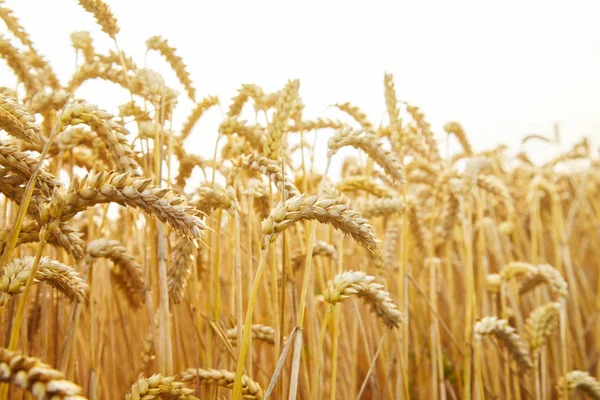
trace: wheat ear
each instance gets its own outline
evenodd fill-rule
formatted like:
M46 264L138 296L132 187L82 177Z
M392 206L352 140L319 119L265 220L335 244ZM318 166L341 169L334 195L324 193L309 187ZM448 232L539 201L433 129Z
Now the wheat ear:
M284 176L278 163L262 155L253 153L241 157L241 158L234 163L235 166L228 176L227 182L229 186L233 186L235 179L241 170L248 170L258 172L274 183L278 190L283 191L286 198L296 196L300 194L300 191L288 177Z
M197 103L192 112L188 117L181 130L181 138L183 139L187 138L196 124L202 116L207 110L215 105L219 104L219 100L217 96L208 96Z
M545 283L548 285L551 293L560 299L566 298L568 294L568 287L567 283L558 270L550 265L546 264L536 265L536 270L528 273L523 278L519 291L522 294L526 293L532 290L540 284Z
M558 391L561 395L565 382L569 390L577 390L586 394L596 400L600 400L600 383L596 378L592 377L589 373L584 371L575 370L568 373L566 377L561 377L556 387Z
M402 213L406 206L406 205L402 199L394 198L382 198L369 201L365 201L357 203L356 206L360 211L362 216L366 218L372 218L380 216L388 216Z
M367 192L377 197L384 198L388 198L393 196L394 192L390 189L378 183L371 177L364 175L359 175L357 176L348 177L336 184L336 189L342 192L348 192L360 190Z
M72 32L70 36L72 45L75 50L80 50L84 57L86 63L90 63L94 61L95 55L95 50L93 46L93 42L89 32L87 31L75 31L77 32Z
M130 392L125 396L126 400L139 400L162 399L180 399L184 400L196 398L188 395L194 392L194 390L184 387L184 384L176 379L176 377L165 377L160 374L155 374L148 378L142 377L132 386Z
M300 86L300 81L296 79L287 83L284 88L275 105L275 110L272 121L267 128L269 133L266 137L263 148L264 156L273 160L278 160L283 136L287 130L288 120L292 115L298 96L298 90Z
M388 292L383 289L383 285L374 282L375 278L359 271L346 271L337 275L327 283L327 287L323 294L326 301L332 304L341 302L354 295L360 298L371 307L372 311L379 316L388 327L392 328L399 327L402 320L402 315L395 305Z
M232 388L234 384L235 377L234 373L226 370L206 369L197 369L191 368L177 375L177 379L181 382L193 382L198 381L202 384L214 385L223 387ZM244 374L242 377L242 386L241 393L244 398L262 400L264 396L264 393L260 385Z
M119 241L115 240L97 239L88 242L86 250L86 260L89 266L97 258L106 258L112 261L114 265L111 269L111 273L113 278L117 284L125 293L131 305L135 308L140 307L145 301L145 294L147 289L145 285L141 266L135 261L135 257L129 254L126 249Z
M65 197L66 205L62 218L67 219L84 210L97 204L112 202L137 208L156 217L161 221L167 223L184 234L193 237L199 237L206 228L205 224L195 215L197 211L188 205L183 197L174 193L168 189L156 187L151 183L153 179L133 178L127 173L121 174L101 172L97 174L89 174L82 180L76 177L72 181Z
M19 139L37 146L40 150L45 140L40 127L36 124L35 119L24 107L15 100L3 94L0 94L0 127L9 134Z
M458 140L462 147L465 154L469 156L473 154L472 148L461 125L457 122L449 122L444 125L444 129L448 135L453 134Z
M482 340L483 336L492 335L502 344L508 349L518 364L525 369L529 369L533 367L530 352L527 343L516 333L514 328L510 326L507 320L499 319L495 316L489 316L483 318L475 324L474 332L476 340Z
M101 0L79 0L79 4L87 11L93 14L99 24L104 32L108 34L112 39L116 39L116 35L120 30L115 17L109 7Z
M357 131L350 129L341 129L328 140L328 158L331 158L341 147L350 146L362 150L390 176L395 180L399 182L403 180L402 164L398 156L391 151L384 148L382 141L373 134L361 131Z
M36 93L42 90L40 81L37 76L33 75L30 71L31 66L23 56L21 52L15 47L4 36L0 34L0 58L4 59L8 65L13 71L19 82L24 84L25 89L28 96L32 96ZM6 91L3 95L6 96Z
M336 248L332 245L326 242L322 241L315 241L312 253L312 257L321 256L327 257L334 261L337 260L337 252ZM299 251L294 253L292 257L292 265L294 270L298 269L304 265L306 256L304 252Z
M126 136L128 132L125 128L114 120L113 116L100 109L96 106L82 101L75 101L67 106L62 115L61 126L70 125L74 126L82 123L90 126L105 143L114 159L115 163L121 171L136 173L139 169L139 165L135 159L135 155L128 141Z
M159 36L153 36L146 41L146 45L149 50L155 50L161 53L169 63L176 74L179 80L186 90L190 99L195 100L195 88L193 87L189 72L186 69L186 67L181 57L176 54L176 49L170 46L169 45L167 40Z
M177 238L169 257L169 269L167 275L169 299L169 304L178 304L183 300L188 279L191 273L195 254L196 254L196 248L193 242L188 238L181 236Z
M30 392L33 397L37 400L85 400L86 398L81 395L82 391L81 387L65 379L63 373L42 362L38 359L33 357L26 357L4 348L0 348L0 381L8 383L22 388Z
M526 324L526 331L532 353L534 354L540 351L545 344L547 339L558 324L559 320L559 311L560 305L556 302L552 302L536 308L527 319Z
M274 338L275 332L274 328L266 325L258 324L254 324L251 328L252 339L253 338L270 344L274 344ZM237 328L236 327L227 330L226 333L227 338L235 344L237 340Z
M274 242L278 234L286 229L292 224L301 220L315 220L324 224L328 224L350 236L363 247L372 252L379 251L380 244L367 220L360 217L358 212L343 204L337 199L320 199L316 196L307 197L303 194L292 198L284 202L280 202L271 212L269 216L262 222L263 242L263 247L267 246L270 242Z
M79 277L78 273L71 267L46 257L41 257L38 268L34 278L34 282L43 282L52 286L71 300L77 302L83 301L87 287L85 281ZM23 292L26 283L31 273L34 260L33 256L26 256L20 259L16 258L5 266L0 277L0 291L4 293L0 298L0 305L3 305L8 299L12 295Z

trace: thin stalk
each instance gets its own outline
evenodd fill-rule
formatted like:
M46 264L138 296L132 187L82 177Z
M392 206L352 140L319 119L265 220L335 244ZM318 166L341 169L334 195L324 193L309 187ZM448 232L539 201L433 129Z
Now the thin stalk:
M323 349L324 342L327 330L327 326L329 322L331 315L335 308L335 304L331 304L327 309L323 317L321 326L319 334L319 338L317 351L316 358L316 366L314 374L313 382L314 382L312 390L311 398L320 398L320 381L321 383L320 375L321 361Z
M262 250L249 301L246 312L246 317L244 325L244 329L242 342L236 368L236 375L233 388L233 400L241 400L242 396L241 390L242 388L242 380L244 363L249 343L251 339L252 316L257 298L262 276L266 265L266 261L268 254L268 245Z
M333 330L332 337L333 337L331 361L332 366L331 370L330 385L330 400L335 400L336 396L336 379L338 363L338 353L339 343L341 310L337 307L334 311ZM338 246L339 252L337 267L337 273L341 273L343 269L344 240L341 239Z
M236 334L237 340L237 350L236 354L239 358L241 348L240 345L242 342L243 306L243 293L242 286L243 282L242 278L241 261L241 241L240 232L241 228L239 211L236 208L233 213L234 225L234 260L235 276L236 280L235 284L236 290L236 317L237 325L236 323L237 330Z

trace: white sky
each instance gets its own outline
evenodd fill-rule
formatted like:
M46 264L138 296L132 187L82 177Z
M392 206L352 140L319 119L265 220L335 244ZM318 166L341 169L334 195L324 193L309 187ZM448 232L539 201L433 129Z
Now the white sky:
M600 53L600 2L592 1L307 1L115 1L107 0L122 27L118 38L121 49L134 57L139 64L144 65L145 41L151 35L163 35L188 65L200 98L210 94L219 96L225 110L240 83L256 83L269 92L281 88L288 78L299 78L307 117L341 115L326 107L332 103L349 101L361 107L376 124L384 117L383 72L388 71L394 74L399 99L421 106L442 141L444 137L442 125L453 119L462 123L476 149L488 148L503 142L518 150L522 136L533 132L551 135L554 121L560 122L565 147L585 134L593 138L600 133ZM33 39L39 51L45 55L64 83L74 70L74 55L69 35L74 30L90 30L96 47L102 53L113 44L75 0L6 0ZM76 94L112 111L129 98L121 89L107 87L106 83L89 83ZM221 114L215 109L198 128L189 144L189 151L210 155ZM165 74L167 83L184 92L160 55L150 53L146 65ZM558 150L541 142L531 142L527 149L538 159ZM191 107L190 102L181 102L175 117L177 127L185 119ZM4 64L0 62L0 85L5 85L9 75Z

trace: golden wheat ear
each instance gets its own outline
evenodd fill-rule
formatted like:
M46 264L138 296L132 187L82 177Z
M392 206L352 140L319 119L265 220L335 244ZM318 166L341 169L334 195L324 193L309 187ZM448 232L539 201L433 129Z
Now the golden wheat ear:
M399 327L402 320L402 315L398 310L389 293L383 289L383 285L375 283L375 277L367 275L359 271L347 271L337 275L327 284L327 288L323 294L326 301L333 304L343 301L352 296L356 296L362 299L365 303L369 305L374 313L379 316L388 327L393 328Z
M72 382L65 379L63 373L52 368L38 359L33 357L26 357L4 348L0 348L0 381L5 382L22 388L30 392L33 397L37 400L55 399L58 400L86 400L81 394L82 388Z

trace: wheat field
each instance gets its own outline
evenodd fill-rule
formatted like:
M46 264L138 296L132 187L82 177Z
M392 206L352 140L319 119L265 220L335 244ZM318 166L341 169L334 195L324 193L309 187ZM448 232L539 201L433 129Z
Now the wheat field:
M0 56L15 75L0 82L0 400L11 399L407 399L600 399L600 322L597 318L600 301L600 162L586 138L546 164L534 164L525 152L513 157L504 145L481 152L474 151L460 123L449 122L435 134L419 106L398 100L393 75L385 73L381 90L388 114L376 123L354 103L333 104L343 118L304 118L300 80L289 80L271 94L256 84L244 83L230 100L198 92L174 44L159 35L146 40L147 51L158 53L179 78L170 87L159 73L140 65L119 47L119 22L102 0L79 0L83 12L92 13L103 33L113 39L114 49L99 54L89 31L74 32L71 37L76 71L66 83L59 80L14 13L0 0ZM203 158L185 144L204 133L195 126L211 107L223 111L213 158ZM130 100L110 112L77 96L79 87L92 80L121 88ZM194 104L184 125L172 123L178 100L188 97ZM327 137L326 168L319 171L315 157L315 136ZM461 152L453 155L440 151L439 137L460 144ZM560 138L529 134L522 142L558 142ZM340 177L330 173L331 165L341 165Z

